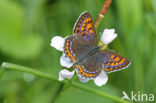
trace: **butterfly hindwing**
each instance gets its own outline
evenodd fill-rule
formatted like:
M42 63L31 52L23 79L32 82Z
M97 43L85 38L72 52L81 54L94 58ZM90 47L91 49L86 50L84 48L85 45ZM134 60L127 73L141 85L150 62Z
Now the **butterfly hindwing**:
M87 78L94 78L99 75L99 74L101 71L103 67L103 64L101 63L99 58L97 54L96 54L92 56L86 55L84 56L83 61L78 62L80 61L78 61L77 66L76 64L75 69L80 77Z
M90 12L85 12L81 14L79 18L75 24L73 31L74 35L78 35L82 37L84 39L95 45L97 45L97 36L95 28L92 17L91 16L89 13Z
M126 68L130 65L130 61L126 58L109 50L103 50L105 51L100 51L102 52L98 54L102 55L100 56L102 61L105 65L105 70L107 73L121 70Z

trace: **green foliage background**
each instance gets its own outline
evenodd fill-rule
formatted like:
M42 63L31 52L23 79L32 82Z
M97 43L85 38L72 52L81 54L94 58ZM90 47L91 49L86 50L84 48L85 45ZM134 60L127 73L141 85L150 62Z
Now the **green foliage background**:
M59 58L63 54L50 46L51 38L56 35L63 36L71 35L74 24L80 14L85 11L89 11L95 20L105 0L0 0L0 63L5 62L9 62L33 68L40 71L46 72L56 77L57 77L60 70L65 69L59 65ZM113 0L111 5L100 25L97 31L99 37L105 28L115 28L118 38L109 45L109 48L118 51L122 55L128 57L132 63L130 67L122 71L109 74L109 82L104 86L100 87L96 87L92 80L85 84L76 79L74 81L89 88L93 88L118 97L122 97L122 91L125 91L129 95L132 90L137 94L139 90L142 93L156 94L156 84L155 80L156 76L156 65L155 67L156 59L156 0ZM28 74L21 72L9 70L4 71L0 66L0 103L53 103L51 102L60 103L95 103L116 103L113 101L100 96L72 87L63 89L59 95L58 91L62 85L62 84L58 82L45 79L37 76L33 79L33 75Z

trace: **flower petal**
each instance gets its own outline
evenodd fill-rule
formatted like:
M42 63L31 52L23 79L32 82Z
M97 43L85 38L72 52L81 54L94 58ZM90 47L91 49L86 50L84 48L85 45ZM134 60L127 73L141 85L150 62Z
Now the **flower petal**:
M100 74L94 79L94 83L98 86L102 86L102 85L106 84L106 83L108 79L108 77L106 73L102 70Z
M114 40L117 36L117 34L115 34L115 29L105 29L101 37L101 40L104 44L108 44Z
M64 79L64 78L69 79L71 79L74 75L75 71L73 71L71 72L65 69L64 69L60 71L59 74L59 81L65 80Z
M60 64L65 67L70 68L74 63L75 62L70 62L70 60L66 57L65 56L64 52L60 59Z
M59 36L56 36L52 38L51 42L51 46L55 48L60 51L64 51L63 50L65 39Z

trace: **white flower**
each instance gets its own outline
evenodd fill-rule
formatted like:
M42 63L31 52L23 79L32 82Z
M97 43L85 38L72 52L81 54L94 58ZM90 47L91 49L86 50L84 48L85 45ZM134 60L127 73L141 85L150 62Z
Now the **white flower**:
M98 86L101 86L107 83L108 79L108 77L106 73L102 70L100 74L95 78L93 79L95 84ZM59 81L61 81L65 79L70 79L74 76L75 70L74 70L71 72L65 69L64 69L60 71L59 74ZM79 80L82 82L88 82L90 79L85 78L81 77L78 75Z
M108 77L106 73L102 70L100 74L95 78L93 79L95 84L98 86L101 86L107 83L108 79ZM75 70L74 70L71 72L65 69L64 69L60 71L59 74L59 81L61 81L65 79L70 79L74 76ZM92 80L87 78L81 77L79 75L79 73L78 76L78 77L81 82L88 82L90 80Z
M117 36L117 34L113 33L116 31L113 29L105 29L102 35L101 40L104 44L108 44L114 40ZM51 46L55 48L60 51L63 51L64 44L65 40L66 39L59 36L56 36L52 38L51 42ZM98 86L101 86L107 83L108 79L107 74L102 70L100 74L93 79L95 84ZM75 70L74 70L71 72L65 69L63 71L62 69L59 73L59 80L61 81L65 79L70 79L74 76ZM70 62L70 61L67 57L66 58L64 53L63 53L60 59L60 64L65 67L69 68L73 66L72 65L74 64L74 62ZM82 77L77 73L78 77L81 82L88 82L88 81L92 79L90 79Z
M100 74L94 79L94 83L99 86L101 86L107 83L108 79L108 77L106 73L102 70Z
M51 46L56 48L57 50L62 51L63 51L63 47L64 45L65 39L59 36L56 36L52 38L51 42Z
M108 44L114 40L117 36L116 32L115 34L115 29L105 29L103 33L102 32L101 40L103 43L107 45Z
M70 62L68 58L66 58L64 53L63 53L60 59L60 63L63 67L67 67L68 68L72 67L72 66L74 62Z
M71 79L74 75L75 71L73 71L71 72L65 69L64 69L60 71L59 74L59 81L65 80L64 79L64 78L69 79Z

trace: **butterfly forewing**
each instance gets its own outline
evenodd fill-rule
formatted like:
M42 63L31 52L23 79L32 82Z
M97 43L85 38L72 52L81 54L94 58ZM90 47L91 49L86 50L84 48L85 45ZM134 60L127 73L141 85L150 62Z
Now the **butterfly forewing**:
M65 56L69 58L71 62L72 62L78 59L85 53L86 53L92 48L96 46L97 46L97 37L93 21L91 15L90 16L89 12L85 12L81 14L74 27L74 31L73 29L74 35L69 37L68 36L65 40L64 49Z
M83 55L89 51L92 47L92 45L90 45L90 43L86 41L79 36L70 36L68 37L67 37L65 41L64 50L65 56L69 58L71 62L72 62L78 59Z
M88 41L90 41L91 44L97 45L97 36L95 28L92 17L91 16L89 13L90 12L85 12L81 14L75 25L73 30L74 34L74 35L78 35L82 37L84 39Z

